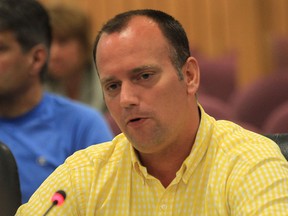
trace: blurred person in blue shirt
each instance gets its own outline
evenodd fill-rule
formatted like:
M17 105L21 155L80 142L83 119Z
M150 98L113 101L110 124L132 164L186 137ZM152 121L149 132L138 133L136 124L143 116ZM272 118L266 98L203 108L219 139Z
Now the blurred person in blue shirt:
M0 5L0 140L10 148L17 162L23 203L27 202L32 194L57 166L63 163L65 159L76 151L87 147L94 144L108 141L112 139L112 132L101 113L96 110L85 105L60 96L45 92L43 89L49 56L49 51L51 43L51 28L48 14L41 4L33 0L1 0Z

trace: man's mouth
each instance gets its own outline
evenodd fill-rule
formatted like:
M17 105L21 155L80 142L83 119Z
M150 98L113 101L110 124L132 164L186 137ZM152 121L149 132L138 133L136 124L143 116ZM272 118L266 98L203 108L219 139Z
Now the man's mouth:
M146 118L138 117L134 118L130 118L132 119L128 120L127 125L134 126L132 127L137 127L141 125L145 122Z
M141 118L134 118L136 119L132 119L128 122L135 122L141 120Z

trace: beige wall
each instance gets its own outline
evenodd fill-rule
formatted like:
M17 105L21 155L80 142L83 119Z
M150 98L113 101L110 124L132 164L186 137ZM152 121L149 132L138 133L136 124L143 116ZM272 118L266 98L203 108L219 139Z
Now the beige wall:
M186 30L189 37L191 46L196 48L204 54L210 57L215 57L220 56L232 50L236 51L238 56L238 80L239 86L244 86L257 78L273 71L274 64L272 60L271 45L274 37L283 36L288 37L288 0L200 0L118 0L54 0L38 0L46 5L61 4L79 7L92 17L94 36L105 21L120 12L131 9L148 8L159 9L169 13L177 18L183 25Z

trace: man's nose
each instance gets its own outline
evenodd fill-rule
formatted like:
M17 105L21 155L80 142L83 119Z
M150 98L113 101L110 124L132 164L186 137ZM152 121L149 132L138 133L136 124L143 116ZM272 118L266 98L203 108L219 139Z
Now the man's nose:
M132 84L134 83L122 83L121 88L120 99L120 103L121 107L126 108L128 108L132 106L138 105L139 101L139 97L137 95L137 88Z

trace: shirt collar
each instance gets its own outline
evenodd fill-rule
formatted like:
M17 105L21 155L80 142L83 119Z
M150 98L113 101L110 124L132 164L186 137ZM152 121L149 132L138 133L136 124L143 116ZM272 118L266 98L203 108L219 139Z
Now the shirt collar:
M210 130L211 131L213 126L213 122L215 122L215 119L206 114L204 110L200 104L198 104L199 109L201 117L201 118L199 126L193 146L189 155L184 161L182 166L179 171L183 168L183 180L186 184L201 161L205 156L209 146L209 142L211 134Z
M140 175L143 180L143 184L145 184L145 180L148 179L148 175L149 175L147 171L146 167L142 166L137 154L136 151L131 143L130 144L130 152L132 164L132 166L135 172L139 175Z

